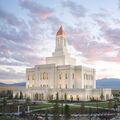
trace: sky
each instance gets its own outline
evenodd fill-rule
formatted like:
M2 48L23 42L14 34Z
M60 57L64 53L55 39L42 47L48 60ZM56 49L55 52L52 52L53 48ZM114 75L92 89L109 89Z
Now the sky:
M56 33L61 25L62 25L67 37L68 50L71 54L71 55L77 59L77 65L82 65L96 69L96 79L107 78L120 78L120 0L59 0L0 0L0 82L9 83L25 82L25 76L26 68L34 67L34 65L45 64L45 58L51 56L55 48Z

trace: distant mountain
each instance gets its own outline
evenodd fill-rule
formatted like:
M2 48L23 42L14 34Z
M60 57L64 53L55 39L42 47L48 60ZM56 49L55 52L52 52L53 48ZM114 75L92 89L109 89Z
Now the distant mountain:
M26 84L26 82L17 83L11 84L7 84L0 82L0 86L25 86Z
M99 88L109 88L116 89L120 89L120 79L114 78L105 78L101 79L98 79L96 82L96 87Z
M0 86L6 86L6 84L1 82L0 81Z

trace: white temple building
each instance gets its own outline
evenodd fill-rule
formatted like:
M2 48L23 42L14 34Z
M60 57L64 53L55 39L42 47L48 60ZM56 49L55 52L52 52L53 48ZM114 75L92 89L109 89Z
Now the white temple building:
M63 30L62 26L61 26L56 35L56 45L55 52L53 52L51 57L47 57L46 60L46 64L40 65L36 65L32 68L30 68L26 69L26 89L21 90L25 96L30 98L31 99L48 100L55 99L56 97L56 93L58 93L59 97L59 99L64 99L65 94L66 95L68 100L77 100L86 101L92 99L101 99L101 95L105 96L104 97L104 100L110 99L112 98L112 94L111 89L96 89L96 73L95 69L82 66L83 65L76 65L76 60L70 56L70 53L68 53L67 48L67 41L65 32ZM14 90L14 96L21 91L19 90Z

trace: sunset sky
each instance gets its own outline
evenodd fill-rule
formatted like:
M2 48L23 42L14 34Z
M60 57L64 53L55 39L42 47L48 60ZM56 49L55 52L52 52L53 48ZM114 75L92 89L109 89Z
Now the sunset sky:
M120 78L120 0L0 0L0 82L9 83L21 82L25 81L25 72L26 68L32 67L38 64L45 64L45 57L51 56L55 48L55 42L56 34L61 24L67 36L68 48L69 52L77 59L77 64L95 68L97 73L97 79L104 78Z

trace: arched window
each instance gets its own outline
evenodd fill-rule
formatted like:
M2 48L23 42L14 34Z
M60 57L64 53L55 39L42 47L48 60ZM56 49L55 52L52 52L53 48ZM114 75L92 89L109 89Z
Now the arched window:
M65 79L68 79L68 74L66 73L65 75Z
M64 46L66 46L66 39L64 39Z
M48 72L47 74L47 81L48 79Z
M30 80L30 76L28 74L27 79L28 80Z
M76 99L80 98L79 97L79 95L76 95Z
M84 73L84 81L86 77L86 76Z
M67 83L65 87L67 90Z
M72 77L74 80L74 74L73 72Z
M72 97L74 96L70 95L70 99L74 98Z
M58 46L60 46L60 39L58 37Z
M32 76L32 80L34 80L34 73Z
M63 78L62 77L62 74L59 74L59 79Z
M41 72L41 81L43 78L43 76Z
M86 80L88 80L88 75L86 73Z
M46 73L44 71L43 76L44 81L46 78Z

